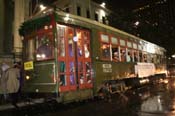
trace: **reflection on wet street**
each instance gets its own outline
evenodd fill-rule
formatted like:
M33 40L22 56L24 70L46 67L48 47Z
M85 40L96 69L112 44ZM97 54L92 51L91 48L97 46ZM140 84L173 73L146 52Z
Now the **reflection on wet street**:
M159 83L153 84L155 85L150 85L136 89L130 90L124 93L118 94L119 93L112 95L112 96L111 100L105 99L93 99L74 103L64 104L60 104L53 102L43 103L45 104L32 105L25 107L21 107L21 108L17 110L13 109L1 112L0 113L1 116L42 116L62 116L60 115L68 116L72 115L79 116L84 116L82 115L91 116L175 116L175 79L170 79L169 78L168 83L163 81Z
M138 111L139 116L174 116L175 114L175 83L174 79L171 79L170 78L169 83L157 84L159 85L154 86L154 89L150 90L151 94L150 97L144 100L143 101L140 107L140 111Z

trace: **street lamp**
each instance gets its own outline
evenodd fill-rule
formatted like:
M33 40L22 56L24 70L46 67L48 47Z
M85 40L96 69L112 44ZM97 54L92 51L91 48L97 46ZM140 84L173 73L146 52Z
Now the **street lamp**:
M41 11L45 10L47 8L42 4L39 5Z
M137 26L141 23L138 21L137 20L134 24L136 25L134 26Z
M104 8L105 8L106 4L104 1L103 4L102 2L100 6Z
M174 55L173 53L172 58L175 58L175 54Z
M42 4L37 3L37 4L34 9L32 15L32 16L42 13L46 13L43 11L45 11L47 7Z

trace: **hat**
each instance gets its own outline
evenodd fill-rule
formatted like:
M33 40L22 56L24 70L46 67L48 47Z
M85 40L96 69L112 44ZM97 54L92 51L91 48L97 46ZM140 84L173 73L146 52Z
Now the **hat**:
M16 62L15 61L13 65L16 66L19 64Z

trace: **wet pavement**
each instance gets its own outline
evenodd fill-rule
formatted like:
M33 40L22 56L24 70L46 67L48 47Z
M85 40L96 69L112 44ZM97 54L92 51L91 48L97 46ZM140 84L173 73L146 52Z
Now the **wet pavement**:
M66 104L59 104L53 101L52 102L38 103L34 104L30 103L25 104L27 105L21 105L20 109L11 108L3 110L0 110L0 115L3 116L71 116L69 115L76 116L175 116L175 79L170 78L172 79L169 79L169 83L163 81L160 83L156 83L156 84L143 87L136 89L130 90L126 92L123 94L116 94L112 95L111 99L94 99Z

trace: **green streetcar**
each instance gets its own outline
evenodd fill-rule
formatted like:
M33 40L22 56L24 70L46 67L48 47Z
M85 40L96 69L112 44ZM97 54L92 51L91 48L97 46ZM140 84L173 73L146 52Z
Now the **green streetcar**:
M50 97L55 98L61 102L66 102L87 99L98 95L98 93L104 83L109 83L112 85L113 91L124 91L130 88L149 83L153 79L166 74L165 49L154 44L122 31L89 19L61 12L53 11L49 11L44 14L38 15L23 23L19 31L20 35L24 37L23 42L23 56L25 77L24 84L22 88L23 92L36 97Z

